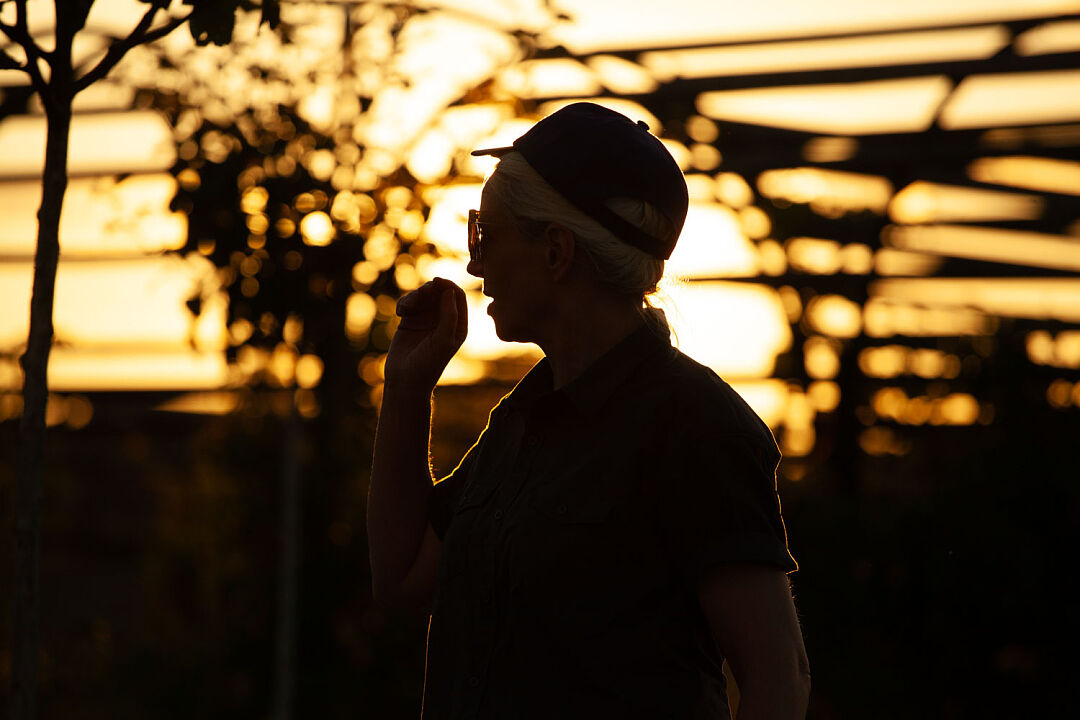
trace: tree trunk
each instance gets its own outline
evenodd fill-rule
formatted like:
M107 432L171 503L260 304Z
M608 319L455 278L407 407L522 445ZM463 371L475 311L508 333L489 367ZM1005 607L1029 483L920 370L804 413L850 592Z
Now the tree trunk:
M300 485L301 426L294 399L291 395L289 413L284 423L281 460L280 533L280 566L277 604L275 682L272 715L273 720L292 720L295 696L297 613L298 608L302 507L302 495Z
M38 229L27 349L21 360L23 372L23 410L19 427L14 556L11 715L14 720L34 720L37 716L40 526L45 445L48 359L53 337L53 312L55 280L59 254L59 223L67 182L67 164L71 110L71 94L58 90L47 107L47 131L42 200L38 215Z

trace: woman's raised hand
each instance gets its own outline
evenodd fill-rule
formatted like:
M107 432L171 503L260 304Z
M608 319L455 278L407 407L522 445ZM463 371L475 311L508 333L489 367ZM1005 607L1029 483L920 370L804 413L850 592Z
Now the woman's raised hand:
M401 319L390 346L384 370L386 385L430 394L447 364L467 337L467 306L464 291L451 281L443 278L435 278L398 300L396 312Z

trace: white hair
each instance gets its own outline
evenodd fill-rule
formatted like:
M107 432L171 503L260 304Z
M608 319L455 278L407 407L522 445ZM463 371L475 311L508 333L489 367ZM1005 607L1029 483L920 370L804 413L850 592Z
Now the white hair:
M521 231L530 235L528 225L534 223L556 222L572 230L577 243L593 266L601 283L616 293L638 299L643 319L654 329L666 335L671 333L664 311L650 302L664 271L664 261L630 245L571 204L534 170L519 152L513 151L501 157L494 173L488 180L487 188L524 226ZM606 202L607 207L628 222L649 235L671 245L675 231L671 223L652 205L639 199L619 197Z

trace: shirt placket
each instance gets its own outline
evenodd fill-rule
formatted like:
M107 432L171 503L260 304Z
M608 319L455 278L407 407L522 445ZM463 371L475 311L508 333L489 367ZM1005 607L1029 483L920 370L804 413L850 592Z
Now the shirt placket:
M491 546L492 529L489 517L478 520L478 531L474 537L476 557L478 561L468 579L472 587L470 594L477 601L465 607L469 617L467 642L468 674L465 680L464 703L465 717L477 718L484 687L484 683L496 634L491 602L494 578L491 572L495 555Z
M533 470L538 455L542 449L545 435L540 423L535 422L535 414L519 408L514 419L516 437L511 439L512 457L505 467L504 479L495 494L494 501L486 516L485 529L481 536L485 554L484 566L487 571L477 585L479 605L484 609L474 617L486 616L488 621L484 627L474 627L478 641L476 648L481 649L479 638L483 638L484 664L486 670L503 635L505 618L505 605L511 597L508 570L502 551L505 547L508 532L512 532L515 514L520 511L519 502L522 489L530 482L535 480ZM478 691L475 702L478 710L488 706L481 703L484 693ZM479 676L478 689L484 690L483 676Z
M513 454L501 469L504 479L496 490L489 506L478 519L473 536L472 556L478 560L473 566L469 581L474 602L467 607L469 618L469 674L465 681L465 717L480 717L489 666L502 632L503 614L500 610L500 602L507 599L505 570L500 555L504 532L515 498L528 477L530 468L543 438L539 433L527 431L523 415L517 414L513 436L506 438Z

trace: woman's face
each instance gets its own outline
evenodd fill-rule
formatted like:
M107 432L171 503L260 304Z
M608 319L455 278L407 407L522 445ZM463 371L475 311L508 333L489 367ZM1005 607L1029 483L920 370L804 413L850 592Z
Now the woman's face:
M482 262L470 264L468 272L483 279L483 293L492 298L487 311L493 319L497 335L504 341L519 342L535 342L544 320L550 317L550 278L544 269L545 243L540 239L527 238L521 232L513 217L497 198L485 188L480 206L480 221L482 225Z

